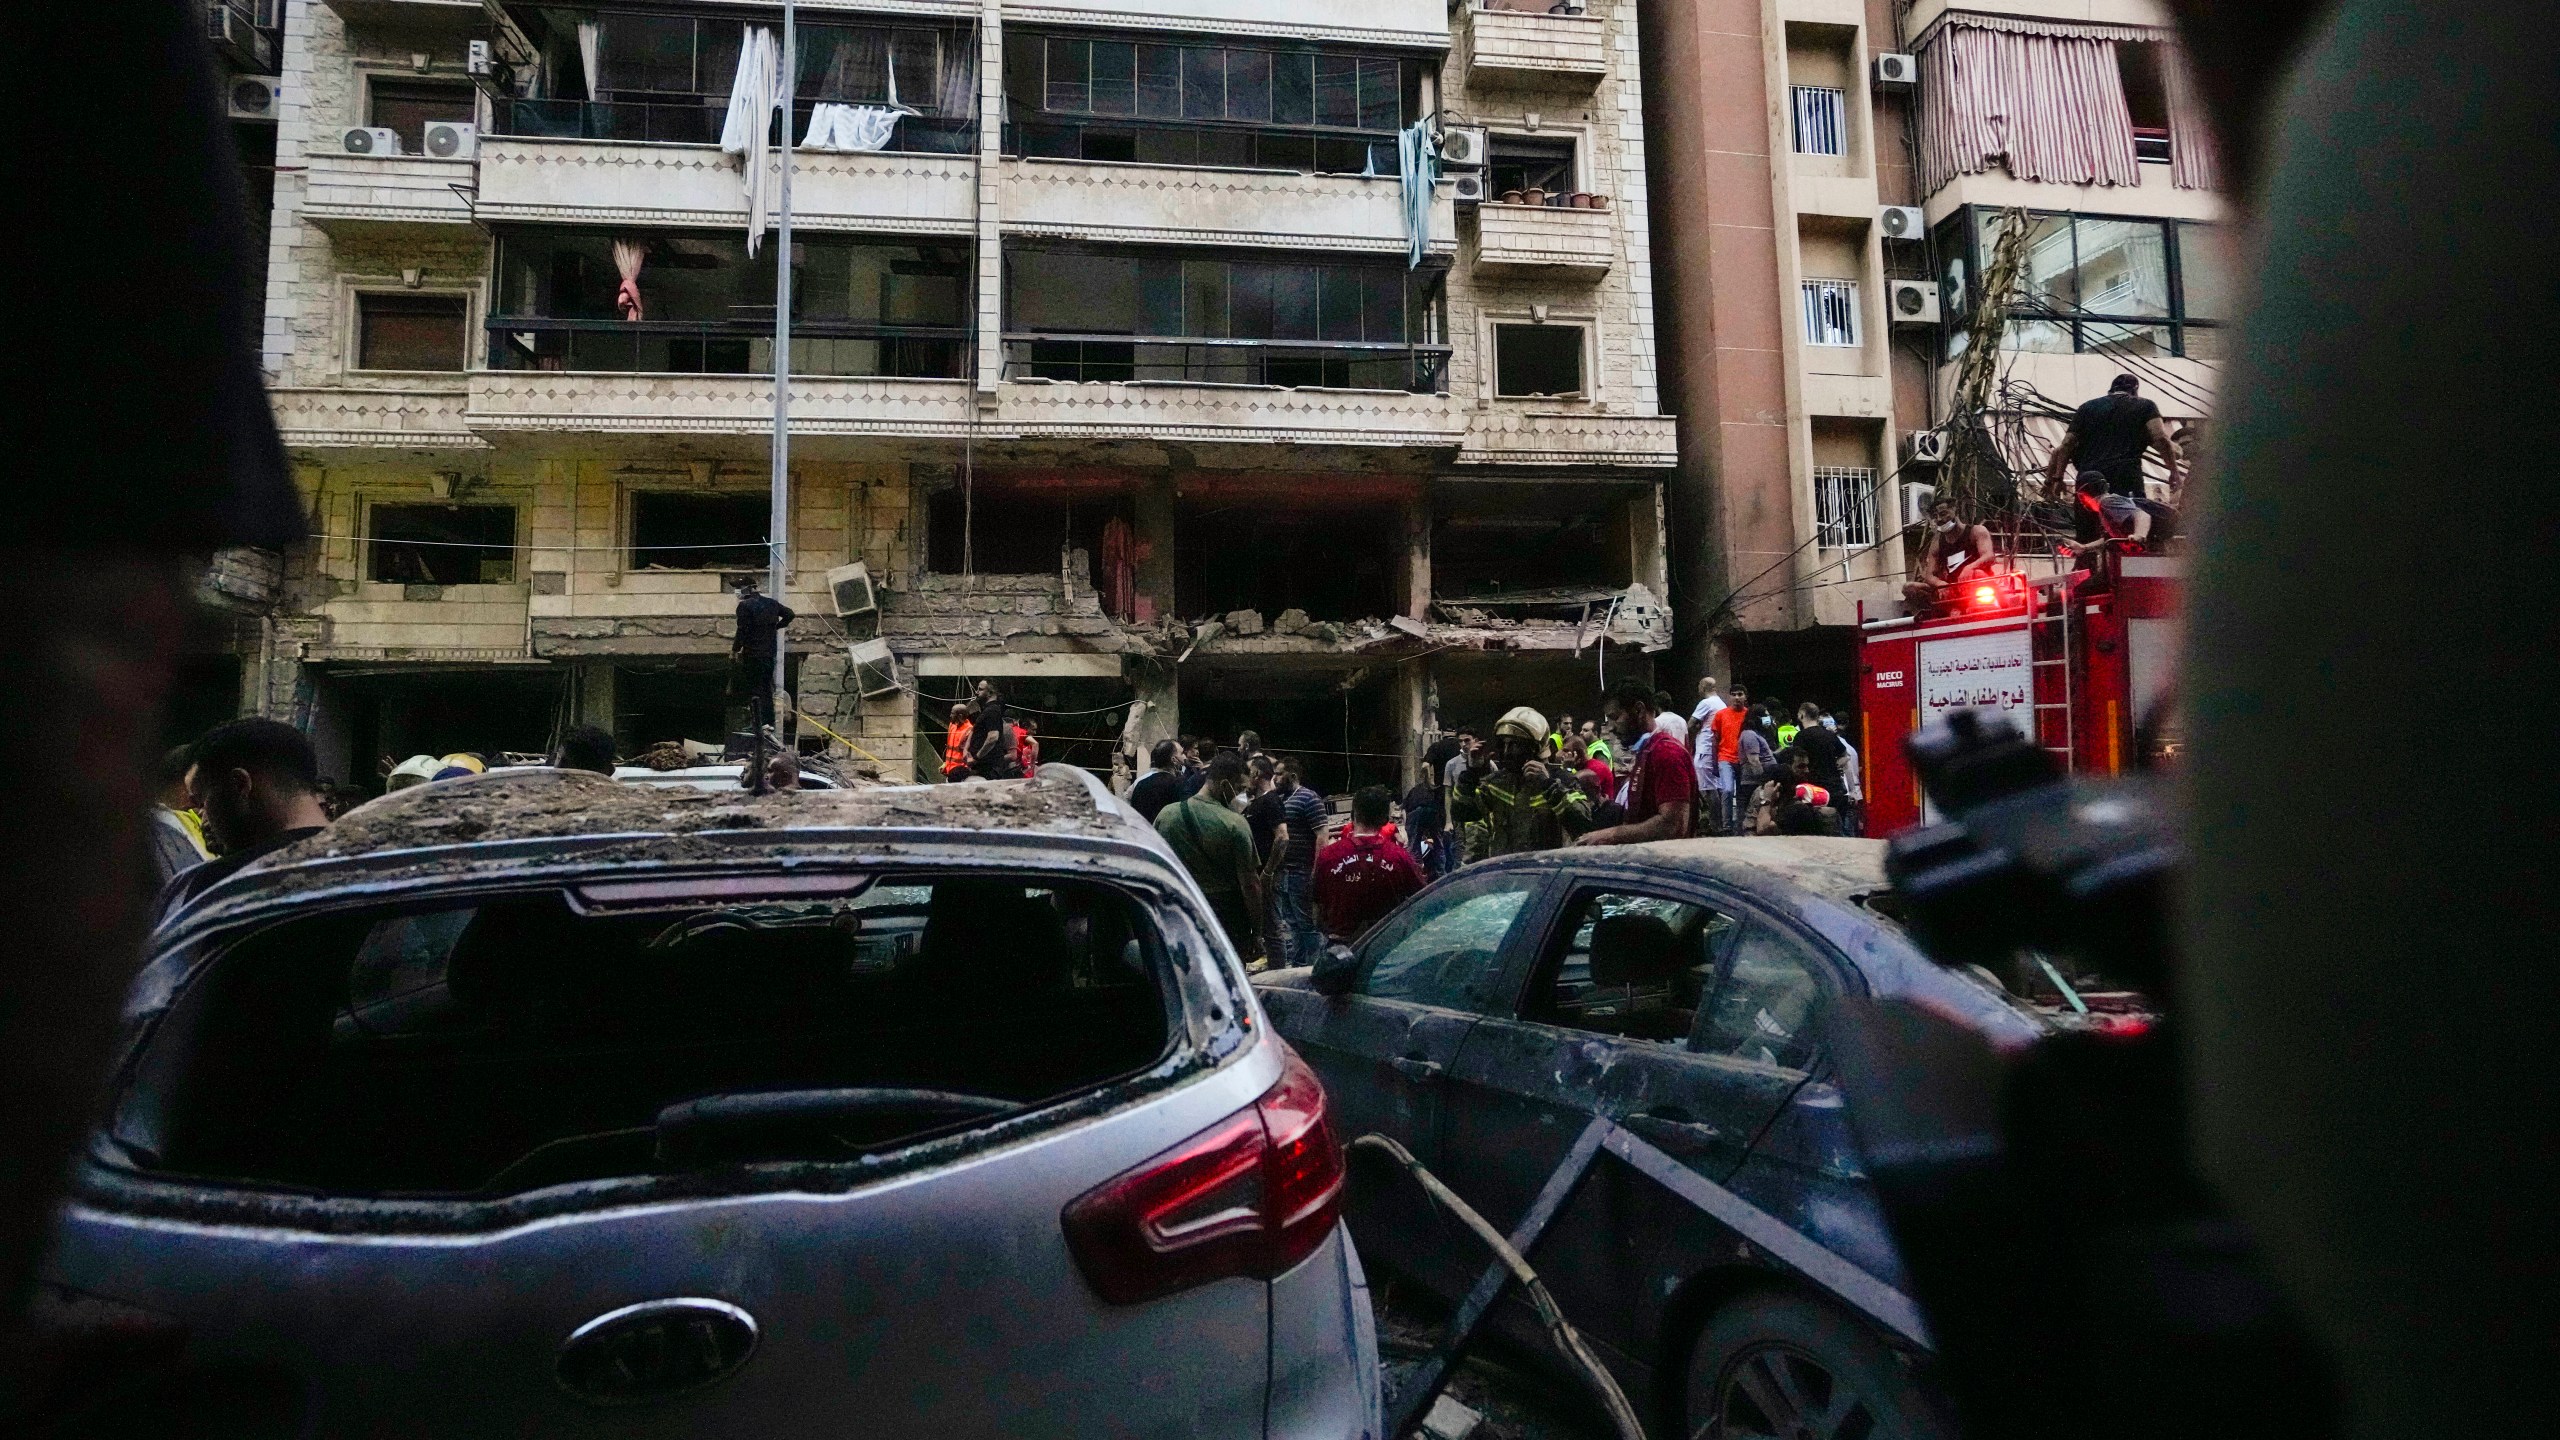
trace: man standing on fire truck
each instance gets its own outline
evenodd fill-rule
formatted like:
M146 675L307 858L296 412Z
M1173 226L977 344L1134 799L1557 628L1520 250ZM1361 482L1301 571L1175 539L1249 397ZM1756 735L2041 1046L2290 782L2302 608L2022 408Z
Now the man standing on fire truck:
M1973 571L1989 566L1993 556L1991 532L1981 523L1966 525L1959 520L1953 498L1942 495L1933 499L1929 508L1926 539L1913 558L1904 594L1914 614L1943 608L1952 590Z

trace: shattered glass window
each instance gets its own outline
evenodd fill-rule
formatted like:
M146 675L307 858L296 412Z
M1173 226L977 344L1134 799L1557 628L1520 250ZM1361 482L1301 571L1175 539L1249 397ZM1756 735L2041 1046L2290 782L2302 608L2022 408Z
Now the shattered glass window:
M1689 1038L1700 1003L1712 984L1718 946L1735 923L1731 917L1698 904L1665 897L1621 892L1601 892L1584 897L1561 956L1545 972L1544 990L1529 1012L1537 1019L1574 1029L1676 1044Z
M1505 942L1540 879L1526 875L1510 885L1432 904L1413 906L1391 919L1358 990L1371 997L1479 1012L1490 1010L1498 1001L1493 992Z
M1819 968L1792 939L1764 924L1754 924L1737 940L1725 977L1715 990L1695 1045L1698 1050L1791 1070L1811 1070L1819 1053L1814 1026L1831 988Z

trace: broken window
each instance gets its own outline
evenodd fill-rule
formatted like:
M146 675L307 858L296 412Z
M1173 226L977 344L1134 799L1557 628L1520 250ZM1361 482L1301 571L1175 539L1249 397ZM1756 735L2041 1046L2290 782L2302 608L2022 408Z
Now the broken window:
M1541 203L1552 203L1579 189L1575 142L1572 138L1497 136L1490 137L1485 188L1499 203L1527 203L1528 191L1541 192Z
M1176 540L1177 608L1184 616L1220 616L1239 609L1255 610L1270 621L1289 609L1303 610L1312 621L1338 621L1402 614L1401 587L1407 561L1400 513L1394 506L1288 507L1245 496L1185 502L1178 511Z
M1006 252L1008 375L1068 382L1148 380L1406 390L1435 390L1445 367L1446 347L1438 344L1442 276L1389 263L1272 261L1076 247L1020 246Z
M630 569L713 569L761 572L767 567L771 497L763 492L718 493L643 491L631 495Z
M1691 1036L1702 1000L1713 986L1719 949L1735 924L1734 918L1696 903L1657 895L1594 891L1578 897L1572 925L1536 974L1524 1014L1542 1022L1578 1030L1679 1045Z
M1098 590L1102 587L1103 531L1114 518L1133 524L1133 509L1125 496L1105 494L1078 496L979 481L972 496L955 485L935 491L928 501L928 569L936 573L1060 575L1069 550L1083 551L1087 561L1083 582Z
M423 129L430 122L474 123L477 117L475 92L468 84L384 78L373 78L367 86L367 125L390 129L399 134L404 154L424 154Z
M1631 525L1653 526L1651 495L1630 496L1617 488L1560 482L1550 485L1470 487L1435 506L1430 558L1433 597L1438 601L1461 602L1545 591L1594 592L1623 589L1634 577Z
M1366 948L1367 964L1355 987L1364 996L1476 1013L1491 1013L1507 1008L1498 982L1504 945L1530 899L1543 884L1543 879L1523 872L1476 881L1446 884L1388 918Z
M1034 157L1384 175L1397 174L1396 132L1419 108L1419 61L1314 47L1157 42L1137 39L1015 35L1006 46L1007 153Z
M370 578L376 583L423 584L444 586L511 582L515 577L516 507L507 505L379 504L370 507Z
M1154 1064L1168 1043L1169 971L1156 923L1134 897L1106 885L999 876L890 875L841 897L611 908L555 892L397 912L375 909L293 920L253 934L218 959L157 1031L110 1145L149 1171L341 1195L488 1199L577 1182L703 1172L763 1162L856 1163L1108 1083Z
M1569 325L1496 325L1495 330L1496 395L1503 397L1579 397L1584 391L1584 329Z
M357 326L356 368L366 370L430 371L448 372L466 369L468 299L460 295L361 293L355 297Z
M1701 1020L1695 1049L1800 1072L1813 1069L1819 1057L1818 1024L1832 988L1825 971L1796 941L1764 923L1753 923L1740 935Z

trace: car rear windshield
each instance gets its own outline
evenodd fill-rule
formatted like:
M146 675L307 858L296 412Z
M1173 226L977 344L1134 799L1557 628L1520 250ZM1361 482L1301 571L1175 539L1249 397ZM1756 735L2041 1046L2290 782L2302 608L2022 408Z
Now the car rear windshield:
M496 1197L574 1181L674 1173L741 1162L848 1162L992 1121L1145 1069L1167 1050L1177 1003L1159 935L1137 898L1104 884L912 876L883 880L844 898L632 906L602 911L557 891L427 909L344 911L290 921L253 934L216 959L151 1038L112 1133L127 1163L153 1173L337 1195Z

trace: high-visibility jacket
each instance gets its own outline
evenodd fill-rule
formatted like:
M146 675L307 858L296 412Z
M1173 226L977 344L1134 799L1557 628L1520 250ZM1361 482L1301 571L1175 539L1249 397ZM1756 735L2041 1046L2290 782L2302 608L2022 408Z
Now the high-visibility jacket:
M970 767L969 756L969 742L972 731L972 722L962 721L949 725L945 745L943 770L946 776L967 772Z

